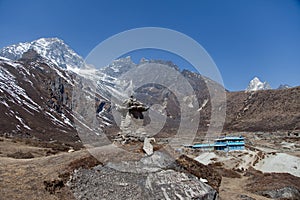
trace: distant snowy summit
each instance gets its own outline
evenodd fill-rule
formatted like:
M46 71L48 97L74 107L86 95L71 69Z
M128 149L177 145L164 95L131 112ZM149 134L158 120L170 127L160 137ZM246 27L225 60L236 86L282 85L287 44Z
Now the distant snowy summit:
M270 83L260 81L258 77L254 77L250 82L247 88L246 87L246 92L253 91L263 90L267 90L272 89L270 85L268 84Z
M40 38L40 39L29 42L14 44L0 49L0 56L3 57L8 58L12 60L17 60L21 58L24 53L31 49L35 50L38 54L45 58L49 60L58 66L65 69L69 69L80 68L84 66L84 59L80 56L66 44L65 44L63 40L56 38Z
M261 80L257 77L254 77L250 82L248 85L248 86L245 91L248 92L253 91L264 90L268 90L272 89L268 82L264 81L266 82L259 81ZM293 87L287 84L282 84L276 89L279 90L292 88Z
M281 90L282 89L288 89L293 87L287 84L281 84L277 89Z

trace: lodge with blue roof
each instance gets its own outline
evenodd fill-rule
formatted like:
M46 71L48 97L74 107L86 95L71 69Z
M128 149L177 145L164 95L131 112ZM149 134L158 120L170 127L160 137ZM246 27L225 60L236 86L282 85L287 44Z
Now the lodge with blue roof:
M223 137L221 137L214 140L214 143L206 143L200 144L188 145L186 146L195 149L200 149L206 151L218 150L223 151L229 151L240 150L244 150L245 148L245 146L244 137L240 136L241 137L225 136Z

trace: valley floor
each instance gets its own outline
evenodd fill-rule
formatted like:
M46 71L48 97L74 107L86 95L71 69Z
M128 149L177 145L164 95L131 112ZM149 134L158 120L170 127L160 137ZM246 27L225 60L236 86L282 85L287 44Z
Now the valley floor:
M272 199L268 193L263 193L263 191L269 191L273 195L275 187L284 188L291 186L300 191L300 177L299 173L300 163L299 138L284 138L280 140L268 140L263 137L253 139L249 139L251 144L245 151L233 152L228 154L217 152L194 152L188 155L205 164L211 164L211 166L217 166L222 175L222 181L219 190L220 199L225 200L254 200L252 199L261 200ZM10 138L0 138L0 189L1 199L42 199L46 200L61 199L74 199L72 192L66 183L73 170L82 167L89 168L101 163L93 158L87 150L82 150L67 152L61 152L57 151L53 148L31 145L21 140L17 140ZM266 171L271 173L264 174L256 170ZM108 155L104 160L113 155ZM273 172L280 172L280 174L272 173Z

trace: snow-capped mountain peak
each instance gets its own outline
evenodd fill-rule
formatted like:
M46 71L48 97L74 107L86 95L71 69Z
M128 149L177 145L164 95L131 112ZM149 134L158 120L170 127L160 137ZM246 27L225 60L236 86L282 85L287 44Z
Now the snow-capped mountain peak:
M272 89L270 85L265 81L266 82L259 81L261 80L257 77L254 77L250 82L247 88L246 87L246 91L252 91L265 90Z
M39 54L43 57L49 60L58 66L62 68L69 69L80 68L84 65L84 61L81 56L80 56L66 44L65 45L64 41L58 38L41 38L34 41L30 42L21 43L8 46L0 49L0 56L8 58L12 60L17 60L21 58L23 54L29 50L29 49L33 49Z
M291 86L287 84L282 84L276 89L288 89L292 87L293 86Z
M110 76L114 77L118 77L128 71L137 66L132 60L130 56L128 56L124 58L120 58L115 60L109 65L100 69L100 71Z

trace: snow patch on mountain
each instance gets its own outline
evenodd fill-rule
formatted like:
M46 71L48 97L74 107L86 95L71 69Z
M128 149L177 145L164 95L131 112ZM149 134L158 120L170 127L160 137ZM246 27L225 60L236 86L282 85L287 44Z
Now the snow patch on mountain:
M0 67L0 88L2 92L4 91L12 98L11 100L19 104L20 105L24 105L28 107L28 108L38 112L40 108L38 104L31 99L26 92L21 86L19 86L17 81L15 77L5 68L1 66ZM16 67L14 66L19 66L18 64L11 62L10 65ZM9 64L6 60L4 64ZM0 63L2 62L1 60Z
M109 76L114 77L118 77L122 75L132 69L137 66L132 60L130 56L127 56L127 57L114 60L112 63L112 64L109 65L100 69L100 71Z

